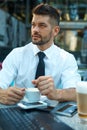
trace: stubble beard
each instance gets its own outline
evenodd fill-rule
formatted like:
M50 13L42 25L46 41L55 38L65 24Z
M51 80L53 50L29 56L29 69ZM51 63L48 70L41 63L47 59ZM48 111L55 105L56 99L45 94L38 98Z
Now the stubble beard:
M52 31L51 31L48 36L44 37L40 36L41 38L41 40L36 42L32 39L33 44L41 46L47 44L50 40L52 36Z

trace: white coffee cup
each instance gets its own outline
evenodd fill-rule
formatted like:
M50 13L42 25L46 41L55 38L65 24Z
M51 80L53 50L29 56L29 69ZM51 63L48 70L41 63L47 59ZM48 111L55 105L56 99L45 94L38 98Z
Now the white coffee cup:
M77 99L78 113L79 117L81 122L85 124L86 123L87 125L87 81L81 81L77 83L77 89L76 87L77 95Z
M25 97L29 103L34 103L40 101L40 90L39 92L38 88L27 88L25 92Z

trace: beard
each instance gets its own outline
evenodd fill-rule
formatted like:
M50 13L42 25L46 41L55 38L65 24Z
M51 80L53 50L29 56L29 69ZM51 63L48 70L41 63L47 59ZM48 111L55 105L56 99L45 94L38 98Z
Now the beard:
M41 40L38 41L33 39L33 36L32 38L32 42L33 44L41 46L47 44L50 40L52 36L52 30L48 35L43 37L40 35L36 33L33 35L37 35Z

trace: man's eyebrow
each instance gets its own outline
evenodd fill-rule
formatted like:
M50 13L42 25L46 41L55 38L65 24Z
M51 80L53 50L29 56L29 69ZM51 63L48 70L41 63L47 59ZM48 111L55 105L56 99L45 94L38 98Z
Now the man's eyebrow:
M38 25L45 25L46 27L47 24L43 22L39 22ZM36 23L32 21L31 24L35 24Z
M41 22L38 23L41 24L45 24L47 23ZM36 23L32 21L31 23Z
M38 24L45 24L46 26L46 23L41 22Z

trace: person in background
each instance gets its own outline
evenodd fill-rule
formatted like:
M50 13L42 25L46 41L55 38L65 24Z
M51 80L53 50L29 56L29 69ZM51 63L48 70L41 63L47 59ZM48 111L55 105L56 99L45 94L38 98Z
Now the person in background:
M79 20L78 8L77 4L73 3L75 4L71 4L69 7L69 11L70 19L71 21L75 21Z
M31 32L32 42L22 47L19 47L12 50L8 56L7 56L2 65L2 69L0 72L0 103L7 104L15 104L19 102L24 96L25 92L25 89L29 87L33 87L37 86L40 91L42 95L46 96L48 99L62 102L63 101L76 101L76 91L75 86L76 88L76 81L77 83L80 79L80 75L78 73L78 69L76 61L73 55L58 47L54 44L54 39L58 34L60 30L59 23L60 15L58 11L53 7L47 4L41 4L36 6L33 11L33 15L31 25ZM44 58L45 66L45 75L41 76L39 76L36 80L35 78L36 70L39 59L37 53L41 51L41 52L44 52L45 56ZM15 85L14 86L10 86L11 81L15 81Z

